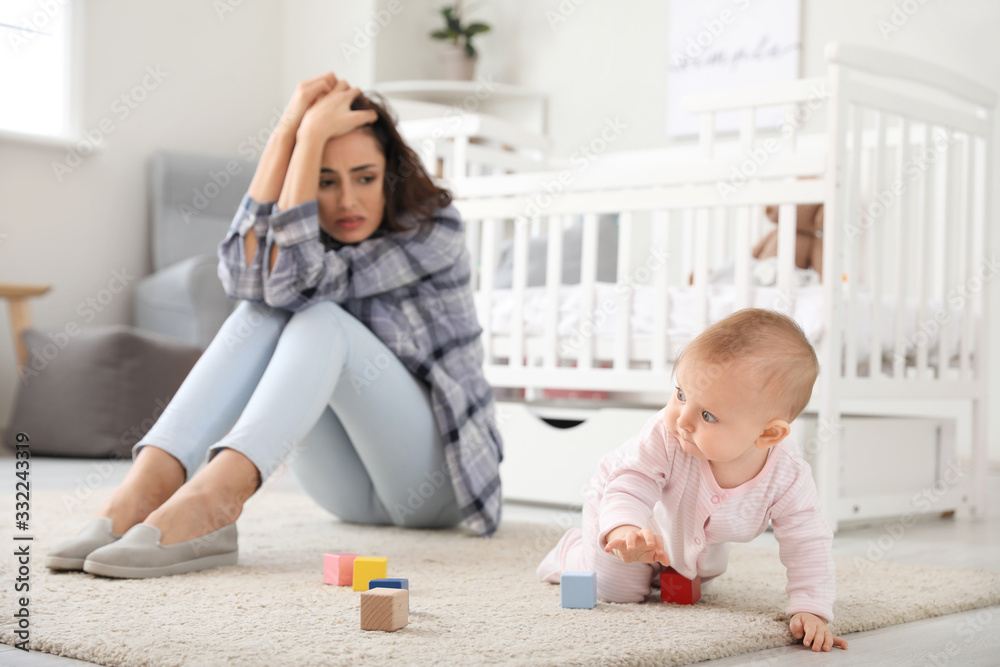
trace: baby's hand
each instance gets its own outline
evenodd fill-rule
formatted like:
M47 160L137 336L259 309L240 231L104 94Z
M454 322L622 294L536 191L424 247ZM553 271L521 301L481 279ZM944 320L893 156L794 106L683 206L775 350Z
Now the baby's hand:
M810 613L801 612L793 615L790 621L790 629L795 639L802 639L805 647L812 647L813 652L829 651L835 646L847 650L847 641L834 636L823 619Z
M665 566L669 566L670 562L664 548L662 537L654 533L648 527L641 529L635 526L623 525L612 530L608 533L605 551L613 554L626 563L638 562L649 563L659 563Z

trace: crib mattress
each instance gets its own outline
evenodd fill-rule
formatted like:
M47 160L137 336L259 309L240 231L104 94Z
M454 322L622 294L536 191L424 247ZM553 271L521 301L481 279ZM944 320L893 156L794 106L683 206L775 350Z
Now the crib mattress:
M881 352L884 360L890 360L895 353L895 317L898 308L904 308L902 334L906 356L913 358L917 343L927 343L930 361L935 359L942 330L946 332L950 357L958 354L963 311L959 308L938 302L926 303L921 317L917 300L911 299L904 304L883 297L881 307ZM557 336L562 341L580 339L585 329L592 329L594 338L605 341L614 339L619 316L617 285L611 283L596 283L594 291L594 303L585 311L589 314L581 319L582 288L578 285L562 285L558 294ZM667 307L667 335L670 340L682 343L691 339L695 333L694 318L695 290L689 286L669 287L667 304L657 304L653 287L639 286L634 290L629 317L630 339L634 342L652 340L656 308ZM823 308L823 286L814 285L794 289L791 316L797 321L812 344L817 347L824 339ZM495 289L490 296L481 291L475 293L475 301L481 324L489 312L492 336L508 337L512 330L514 299L512 289ZM525 337L543 336L547 299L544 287L525 288L521 313ZM873 320L871 313L872 299L868 289L857 290L857 325L853 335L856 341L858 360L870 357ZM735 311L736 289L733 285L711 285L706 288L708 299L707 317L709 322L716 321ZM749 306L776 309L779 291L776 287L750 287ZM845 342L848 331L842 330Z

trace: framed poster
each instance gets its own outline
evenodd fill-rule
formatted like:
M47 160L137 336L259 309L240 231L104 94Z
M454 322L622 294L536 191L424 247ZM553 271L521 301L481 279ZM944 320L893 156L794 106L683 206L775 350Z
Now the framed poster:
M776 83L799 78L801 47L800 0L671 0L670 23L668 30L669 57L667 80L667 132L670 137L684 137L698 134L699 118L683 111L682 102L687 93ZM785 112L782 108L764 108L757 111L757 127L778 127ZM738 112L719 113L716 118L716 132L738 131Z

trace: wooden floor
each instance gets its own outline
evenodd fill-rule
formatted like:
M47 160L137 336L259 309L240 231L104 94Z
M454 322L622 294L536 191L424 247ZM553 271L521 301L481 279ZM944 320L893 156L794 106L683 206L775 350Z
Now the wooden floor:
M943 665L997 667L1000 663L1000 606L848 635L849 650L805 657L807 650L801 646L789 646L698 664L712 667L733 666L774 667L803 665L926 666L939 667ZM879 537L888 546L887 530L882 524L848 527L839 531L834 542L835 557L874 557L920 565L976 568L1000 572L1000 474L990 476L990 507L995 508L994 515L984 521L974 521L966 517L925 519L910 527L881 554L878 550ZM111 469L99 468L93 460L54 459L34 457L31 470L32 491L58 490L89 492L90 487L113 489L126 473L129 462L115 462ZM0 666L56 667L93 664L37 652L28 653L0 644ZM529 521L564 526L566 520L579 524L580 514L508 503L505 507L504 520ZM282 467L266 484L262 491L300 492L295 480ZM13 460L9 453L0 450L0 470L13 470ZM774 547L773 536L766 532L752 544ZM2 492L13 493L13 475L3 475Z

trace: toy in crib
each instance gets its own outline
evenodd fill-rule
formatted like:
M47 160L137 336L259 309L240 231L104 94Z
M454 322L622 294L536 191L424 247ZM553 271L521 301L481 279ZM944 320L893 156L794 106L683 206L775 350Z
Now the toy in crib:
M796 233L795 266L800 269L814 269L822 279L823 235L824 208L822 204L803 204L796 207ZM755 245L752 254L755 259L762 260L778 256L778 229L773 229ZM778 223L778 206L766 206L765 215L771 222Z
M801 287L821 282L822 272L824 208L822 204L803 204L796 207L796 243L795 252L796 284ZM752 267L751 272L752 284L760 286L774 286L777 281L778 230L775 228L759 240L751 252L753 258L758 260ZM733 281L734 264L730 262L726 267L712 273L708 282L715 284L727 284ZM773 223L778 223L779 207L772 205L765 208L765 215ZM688 284L694 284L694 275L692 271L688 279ZM815 277L809 270L815 271Z

